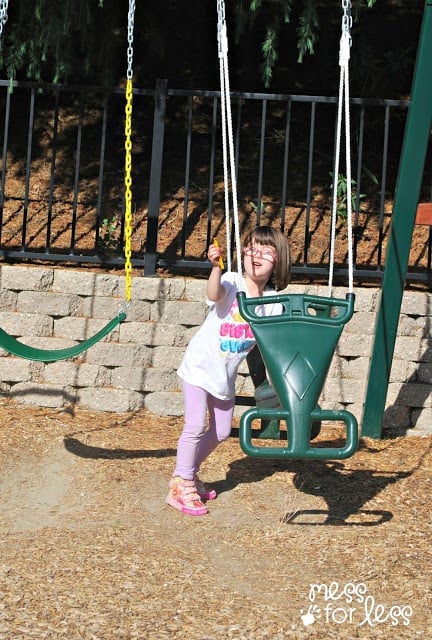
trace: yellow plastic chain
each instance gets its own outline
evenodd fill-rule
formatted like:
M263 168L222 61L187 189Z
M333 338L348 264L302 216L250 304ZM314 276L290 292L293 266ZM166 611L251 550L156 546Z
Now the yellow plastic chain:
M132 127L132 109L133 87L132 81L133 73L133 39L135 4L135 0L129 0L128 23L128 27L127 70L126 90L125 119L125 217L124 240L125 270L125 303L130 304L132 297L132 193L132 143L131 139Z
M126 91L125 120L125 218L124 241L125 269L125 299L126 303L131 302L132 296L132 196L132 177L131 173L132 165L132 158L131 154L132 146L131 136L132 124L132 80L127 78Z

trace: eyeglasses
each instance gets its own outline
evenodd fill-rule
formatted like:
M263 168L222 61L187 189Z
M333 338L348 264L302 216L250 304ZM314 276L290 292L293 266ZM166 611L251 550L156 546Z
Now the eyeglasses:
M251 244L243 249L244 254L248 256L261 256L263 259L271 261L276 261L277 257L274 251L270 249L266 248L260 248Z

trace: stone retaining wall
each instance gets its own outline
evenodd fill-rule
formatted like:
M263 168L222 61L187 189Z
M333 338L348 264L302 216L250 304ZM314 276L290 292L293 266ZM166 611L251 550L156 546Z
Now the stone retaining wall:
M180 415L184 409L176 370L188 341L205 318L206 308L204 301L205 281L179 278L154 278L134 277L133 302L129 308L127 320L106 338L72 361L60 361L48 364L20 359L1 352L0 363L0 393L19 402L42 406L59 407L75 403L91 409L112 412L126 412L144 408L161 415ZM73 269L3 265L1 269L0 308L0 326L26 343L39 348L52 349L67 347L92 335L120 310L123 299L124 280L122 276ZM430 390L432 379L432 349L430 337L432 294L406 291L404 296L383 426L395 430L414 428L415 433L432 433L432 406ZM361 421L379 291L375 288L356 289L356 310L352 320L345 327L329 372L320 401L321 408L347 408ZM238 378L238 394L253 395L253 388L245 365ZM288 291L327 295L327 287L292 285ZM335 288L333 295L345 297L345 290Z

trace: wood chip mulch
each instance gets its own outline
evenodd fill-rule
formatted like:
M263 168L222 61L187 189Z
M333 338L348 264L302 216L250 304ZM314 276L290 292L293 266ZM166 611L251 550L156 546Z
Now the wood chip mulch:
M432 637L431 569L432 565L430 501L431 491L432 437L402 437L385 440L363 440L359 451L347 461L303 461L248 458L235 438L228 439L207 461L201 475L218 490L218 498L208 504L210 514L199 519L185 516L165 504L167 481L173 469L177 442L182 426L179 418L163 418L144 412L123 415L24 407L6 400L0 404L1 445L0 450L0 639L133 640L206 640L234 638L252 640L383 638L397 640ZM319 443L341 438L334 427L321 433Z

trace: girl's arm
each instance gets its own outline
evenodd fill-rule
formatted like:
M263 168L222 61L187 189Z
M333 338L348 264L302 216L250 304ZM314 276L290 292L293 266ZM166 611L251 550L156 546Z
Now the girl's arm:
M220 248L214 244L210 244L208 251L208 258L212 265L211 272L207 284L207 297L211 302L216 302L222 298L225 292L221 282L222 270L220 266L220 261L221 253Z

